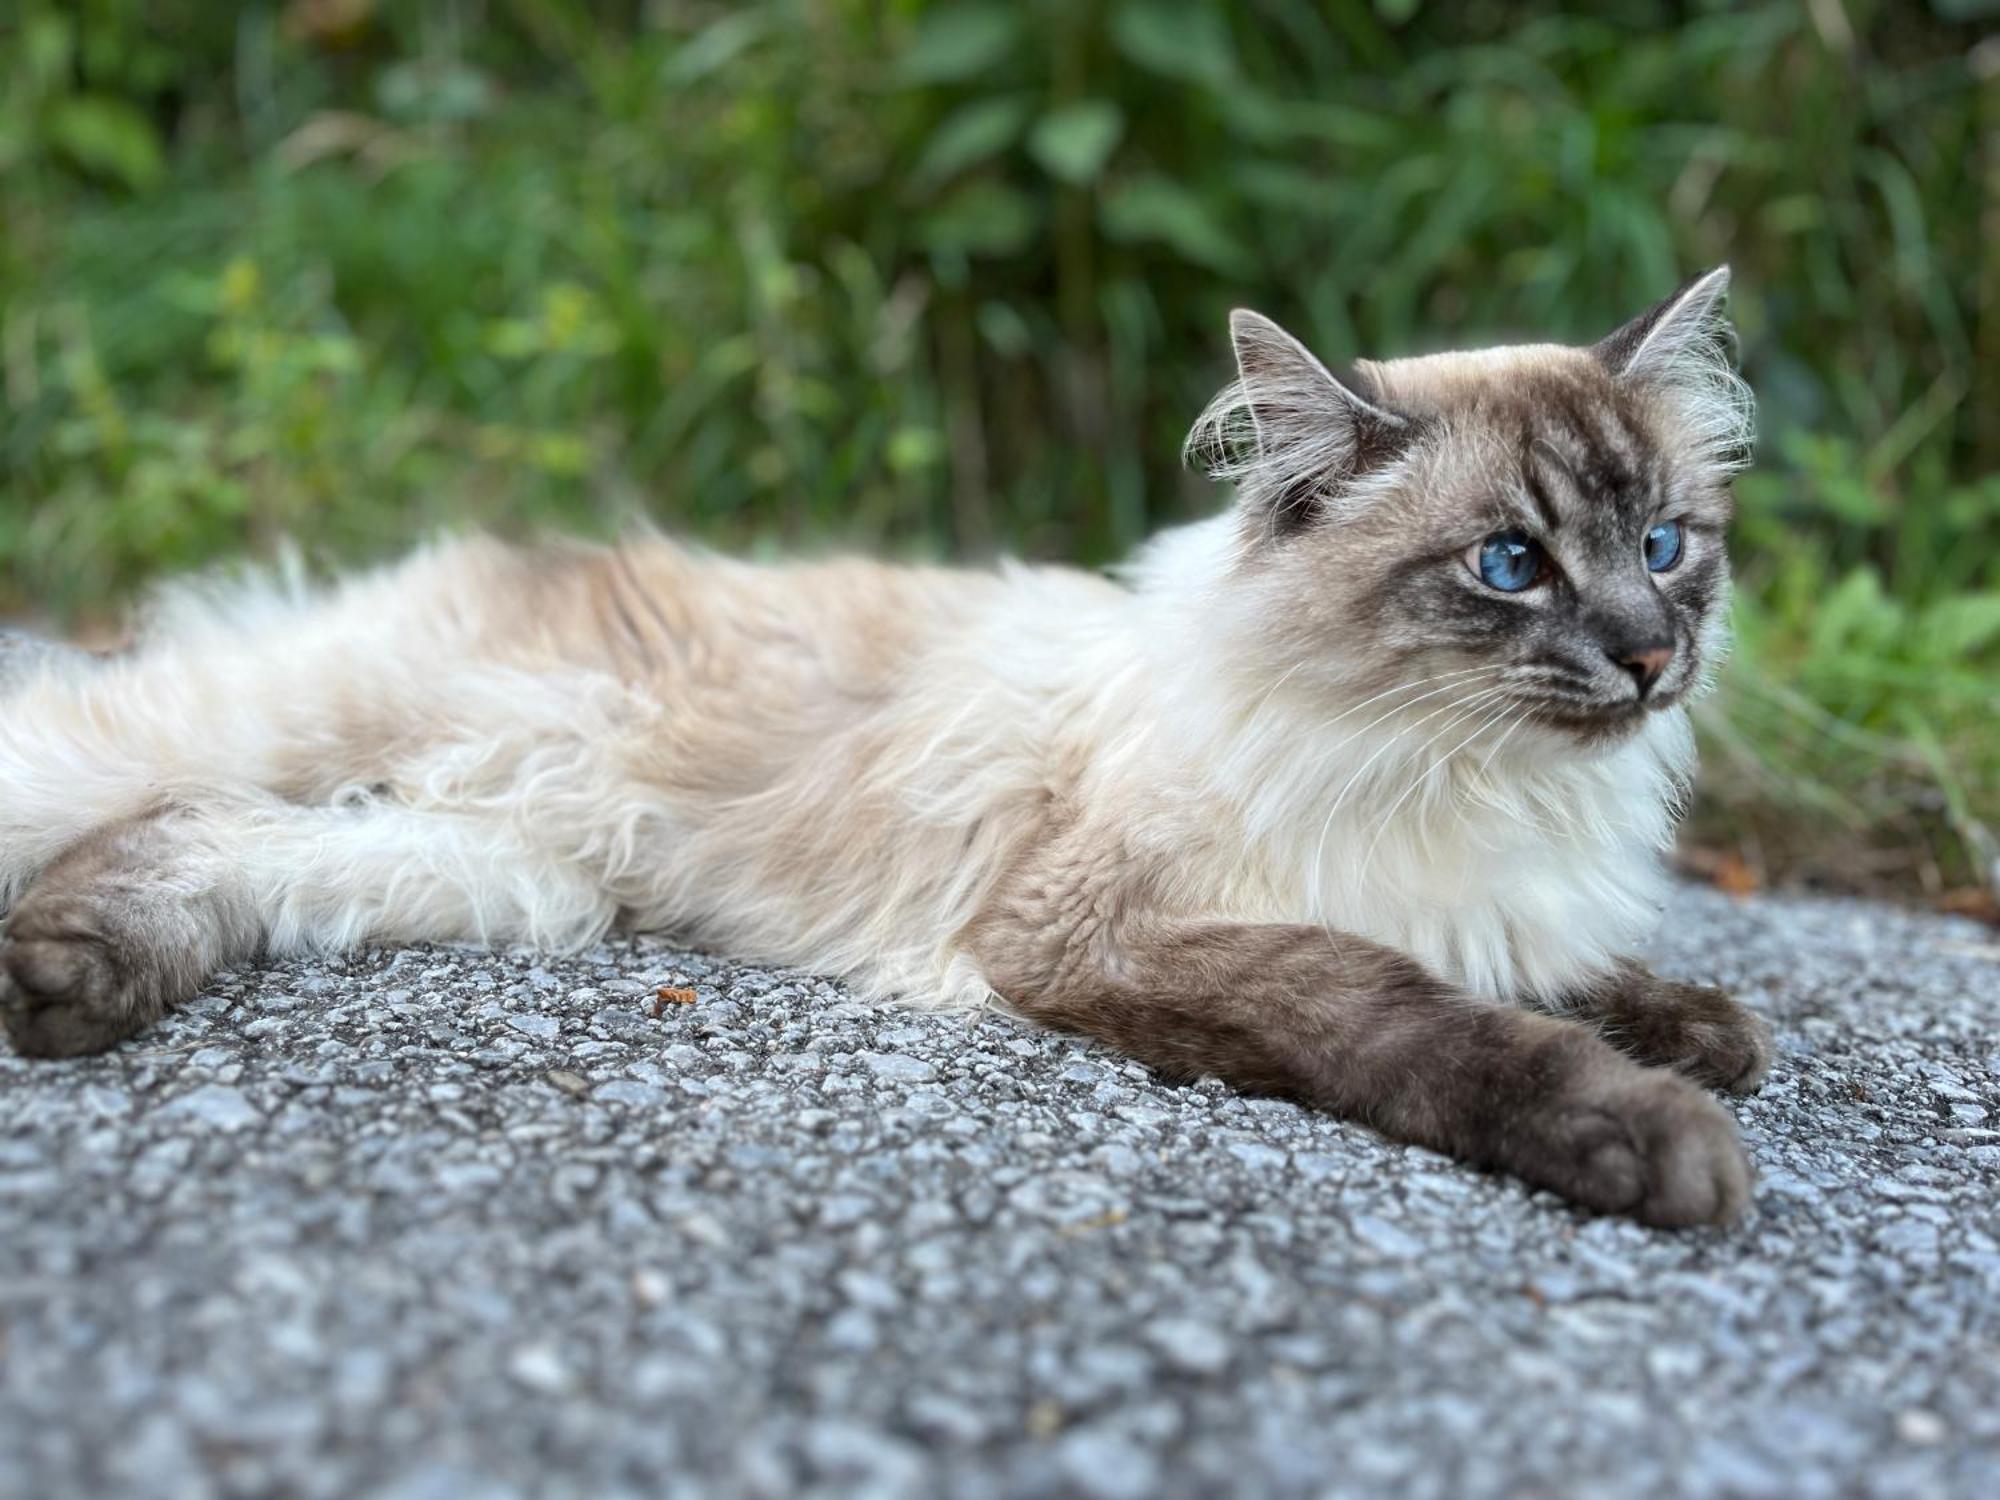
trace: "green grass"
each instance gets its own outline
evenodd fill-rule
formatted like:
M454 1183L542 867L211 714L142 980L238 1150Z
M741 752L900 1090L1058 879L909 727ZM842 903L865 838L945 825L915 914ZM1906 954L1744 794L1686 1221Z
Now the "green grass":
M579 0L498 0L483 10L369 5L205 6L193 0L32 0L0 28L0 610L99 618L152 576L296 536L327 562L384 555L444 521L604 528L637 509L728 544L760 549L831 537L901 553L1018 551L1097 563L1218 498L1175 465L1183 429L1225 374L1224 314L1239 301L1278 315L1336 358L1520 336L1595 336L1703 265L1733 262L1745 366L1762 402L1760 469L1741 485L1739 655L1708 725L1711 770L1696 835L1769 871L1950 888L1977 878L2000 820L2000 506L1991 382L2000 354L2000 253L1990 232L1996 61L1969 0L1922 5L1445 5L1176 0L1046 3L806 0L585 7Z

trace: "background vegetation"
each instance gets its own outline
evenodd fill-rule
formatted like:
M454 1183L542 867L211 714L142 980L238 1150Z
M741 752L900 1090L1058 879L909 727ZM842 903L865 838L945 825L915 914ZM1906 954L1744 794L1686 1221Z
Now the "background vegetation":
M1707 723L1712 752L1695 856L1731 882L1791 871L1852 884L1888 879L1967 899L1991 866L2000 811L2000 422L2000 104L1994 0L1555 4L1365 0L497 0L391 5L370 0L17 0L0 14L0 611L99 621L148 576L296 536L324 559L379 556L445 520L602 527L637 508L736 546L833 536L894 551L1025 552L1094 563L1219 498L1175 467L1183 428L1226 373L1226 308L1259 305L1341 358L1521 334L1593 337L1709 263L1734 262L1745 364L1763 405L1760 469L1741 484L1739 653Z

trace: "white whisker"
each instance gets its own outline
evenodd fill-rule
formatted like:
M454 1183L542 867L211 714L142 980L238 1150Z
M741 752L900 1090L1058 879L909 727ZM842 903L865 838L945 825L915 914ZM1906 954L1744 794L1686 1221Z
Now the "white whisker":
M1366 758L1345 783L1329 808L1322 826L1309 867L1313 908L1317 911L1320 902L1325 842L1334 820L1350 793L1369 769L1386 752L1400 744L1407 735L1439 715L1464 706L1468 699L1463 697L1449 702L1419 718L1398 734L1394 734ZM1343 739L1334 749L1338 749L1360 734L1418 702L1447 691L1454 691L1470 685L1458 682L1425 694L1408 704L1399 705ZM1471 696L1475 697L1501 690L1497 688L1475 688Z
M1444 725L1418 748L1417 756L1468 718L1487 714L1470 734L1426 767L1390 805L1379 820L1377 830L1366 850L1357 872L1357 881L1364 878L1376 849L1392 824L1397 812L1408 799L1454 756L1508 710L1504 701L1495 708L1493 697L1508 691L1504 686L1474 696L1477 701Z

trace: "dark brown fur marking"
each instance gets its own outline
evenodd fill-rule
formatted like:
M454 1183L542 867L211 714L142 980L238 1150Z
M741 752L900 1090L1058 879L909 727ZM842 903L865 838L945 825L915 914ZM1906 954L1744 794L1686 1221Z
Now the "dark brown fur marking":
M1563 1011L1593 1025L1613 1046L1644 1063L1673 1069L1706 1086L1739 1095L1756 1092L1768 1070L1773 1052L1769 1026L1718 988L1659 978L1636 963L1627 963L1567 1000Z
M1030 1020L1095 1037L1175 1076L1213 1074L1238 1087L1294 1097L1404 1140L1507 1171L1592 1208L1667 1226L1725 1222L1748 1200L1750 1171L1729 1116L1685 1078L1630 1062L1581 1024L1474 1000L1431 976L1414 961L1380 945L1306 926L1182 922L1132 923L1109 944L1099 930L1085 943L1053 943L1033 912L1047 898L1044 884L1020 907L998 910L975 934L975 948L997 990Z

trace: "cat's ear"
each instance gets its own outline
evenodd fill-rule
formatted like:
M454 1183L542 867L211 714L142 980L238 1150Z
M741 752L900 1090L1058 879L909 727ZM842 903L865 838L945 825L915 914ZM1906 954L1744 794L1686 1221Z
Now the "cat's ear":
M1411 422L1376 405L1331 373L1305 346L1269 318L1240 308L1229 319L1239 378L1213 401L1190 433L1185 452L1214 478L1236 483L1242 505L1262 516L1265 530L1280 537L1305 527L1358 476L1394 457L1407 444Z
M1732 273L1726 263L1691 279L1667 298L1595 344L1592 351L1614 375L1637 380L1656 375L1672 378L1689 363L1708 364L1732 337L1725 306Z
M1665 300L1593 346L1592 352L1621 384L1640 386L1672 425L1671 437L1689 461L1706 466L1717 479L1724 479L1748 465L1753 449L1755 408L1750 390L1734 369L1734 335L1725 310L1731 270L1725 264L1694 278Z

